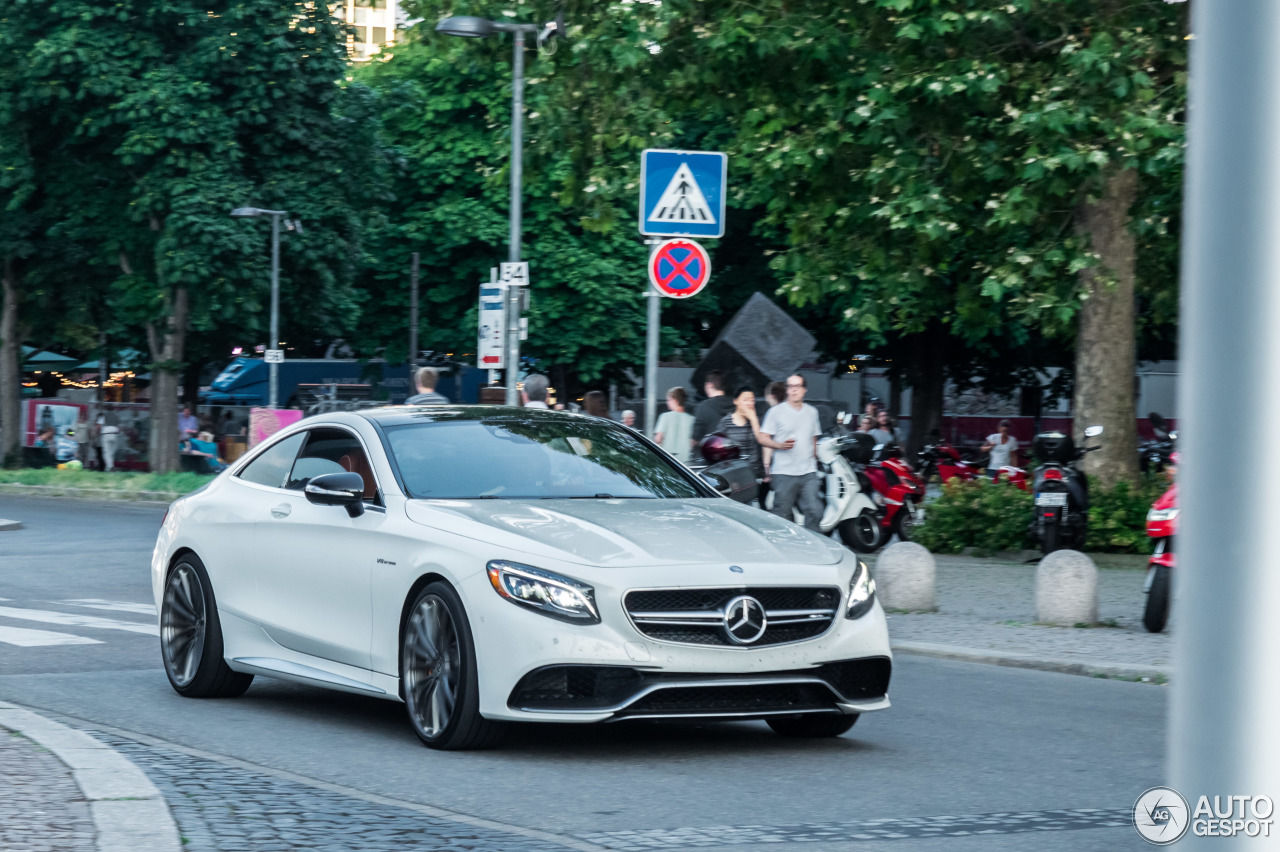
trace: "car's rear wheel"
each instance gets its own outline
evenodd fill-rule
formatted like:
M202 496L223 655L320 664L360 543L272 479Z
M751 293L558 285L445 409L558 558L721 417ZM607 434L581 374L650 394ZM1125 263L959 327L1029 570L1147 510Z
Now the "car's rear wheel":
M799 738L819 738L840 736L852 728L860 715L808 714L800 714L789 716L774 716L767 719L768 725L780 736Z
M168 574L161 603L160 626L161 650L167 676L174 690L187 697L233 697L242 694L252 682L254 675L235 672L227 666L223 656L223 640L213 590L202 562L193 554L186 554L177 561Z
M427 747L445 750L483 749L496 743L502 732L501 724L485 719L479 714L478 677L476 658L468 620L461 600L450 586L441 581L425 586L410 608L402 639L401 672L404 697L409 717L417 735Z

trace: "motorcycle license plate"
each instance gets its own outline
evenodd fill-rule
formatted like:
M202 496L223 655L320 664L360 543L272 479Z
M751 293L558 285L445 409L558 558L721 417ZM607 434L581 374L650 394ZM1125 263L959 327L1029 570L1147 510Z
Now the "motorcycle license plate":
M1068 494L1064 493L1037 493L1035 497L1035 505L1049 507L1066 507L1068 500Z
M918 524L924 522L926 513L924 508L916 508L914 512L914 522Z

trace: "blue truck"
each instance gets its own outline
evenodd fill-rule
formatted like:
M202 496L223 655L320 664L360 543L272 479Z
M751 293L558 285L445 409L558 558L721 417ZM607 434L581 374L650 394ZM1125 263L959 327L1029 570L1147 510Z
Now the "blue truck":
M381 400L390 403L400 403L413 393L407 364L389 365L379 360L360 361L355 359L291 359L278 365L278 399L283 407L304 407L320 392L335 391L340 398ZM227 365L212 382L209 390L200 395L201 405L267 406L269 391L269 367L262 359L240 356ZM486 382L487 372L467 365L452 364L441 368L441 378L437 390L456 403L474 403L478 401L479 389Z

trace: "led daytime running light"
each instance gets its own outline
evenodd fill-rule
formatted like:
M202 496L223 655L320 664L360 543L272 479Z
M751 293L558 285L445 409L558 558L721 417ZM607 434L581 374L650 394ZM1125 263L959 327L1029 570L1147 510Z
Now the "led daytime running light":
M524 565L505 561L493 561L488 564L487 571L491 584L498 594L514 604L534 609L545 615L574 623L598 623L600 619L595 604L593 588L570 578Z
M858 560L853 577L850 584L846 618L856 619L866 614L872 608L875 599L876 583L867 566L862 560Z

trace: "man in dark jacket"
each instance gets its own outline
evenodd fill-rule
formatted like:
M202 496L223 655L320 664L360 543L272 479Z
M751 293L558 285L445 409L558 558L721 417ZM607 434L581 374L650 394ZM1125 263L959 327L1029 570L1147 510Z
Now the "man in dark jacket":
M732 399L726 395L726 378L723 372L718 370L711 370L706 375L703 388L707 398L698 404L694 412L695 419L691 436L695 446L708 434L714 431L721 419L733 409Z

